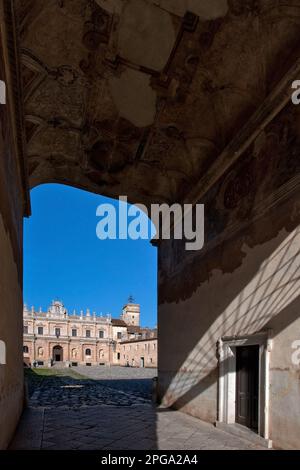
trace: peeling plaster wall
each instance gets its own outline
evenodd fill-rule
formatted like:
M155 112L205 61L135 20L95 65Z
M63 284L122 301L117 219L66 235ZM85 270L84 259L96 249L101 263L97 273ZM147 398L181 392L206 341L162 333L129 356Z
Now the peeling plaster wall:
M212 270L207 281L200 284L188 299L181 299L178 290L174 290L174 302L162 302L159 307L159 332L160 346L159 367L160 393L164 404L173 406L207 421L214 422L217 418L217 390L218 376L217 341L223 336L246 335L269 329L273 330L273 349L271 353L270 418L271 439L280 447L300 447L300 394L299 377L300 367L292 364L292 343L300 338L299 300L300 244L300 231L296 227L290 234L283 228L275 238L253 248L243 245L242 250L244 255L241 265L231 272L222 272L223 251L228 250L234 257L234 245L238 243L235 239L214 254L221 268ZM195 273L187 267L180 272L181 279L189 278ZM199 269L207 270L205 257L201 261Z
M177 408L194 416L212 423L217 419L218 374L217 343L221 337L249 335L262 331L271 330L273 345L270 357L270 394L269 413L270 435L275 447L288 448L300 448L300 365L292 364L293 342L300 339L300 298L300 222L299 211L294 211L300 194L296 194L271 211L267 216L252 222L232 238L216 245L211 250L181 259L175 273L171 275L168 260L177 256L171 242L163 242L159 250L159 358L159 394L163 404Z
M0 105L0 307L0 340L5 342L6 348L6 364L0 364L0 449L5 449L11 440L23 407L23 376L22 331L22 226L23 211L22 190L18 182L20 180L12 143L12 136L8 112L10 108L9 97L6 105ZM6 82L2 52L1 35L0 38L0 79Z
M253 248L243 245L244 258L241 265L231 273L222 272L222 259L225 254L234 256L234 240L215 254L221 267L210 272L209 280L199 285L188 299L180 299L180 294L177 289L176 302L162 302L159 307L159 379L160 395L165 405L173 406L212 423L217 420L217 397L218 375L217 342L223 336L238 336L251 334L268 329L273 330L273 349L271 353L270 374L270 422L271 438L277 446L295 448L300 446L300 380L300 367L292 364L293 342L300 339L299 297L300 285L299 275L300 271L300 239L299 228L289 234L283 228L278 235L269 241ZM180 272L183 292L186 279L195 274L187 267ZM205 259L201 261L204 270L206 264ZM165 286L161 285L159 290L163 290Z
M201 202L205 204L205 246L200 252L185 252L185 240L161 241L159 248L159 309L158 313L159 349L159 380L160 396L164 404L178 408L207 421L213 422L217 419L218 365L217 343L222 337L250 335L267 330L271 330L274 346L270 354L270 394L269 413L270 437L278 447L300 447L300 365L292 363L293 342L299 340L300 318L300 203L300 164L299 160L300 138L297 124L299 117L300 108L289 104L261 132L236 163L208 191Z

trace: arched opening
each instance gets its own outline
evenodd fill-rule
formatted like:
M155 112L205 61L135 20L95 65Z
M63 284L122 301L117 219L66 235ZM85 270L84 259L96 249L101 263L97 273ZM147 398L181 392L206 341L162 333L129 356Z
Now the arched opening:
M61 362L63 361L63 350L62 346L58 345L57 345L53 347L53 353L52 355L54 363Z
M67 390L71 390L66 396L70 403L77 400L76 387L73 394L71 387L79 372L81 380L95 379L93 406L104 406L106 398L99 378L117 389L110 399L114 406L123 401L128 388L134 387L127 399L130 405L133 399L151 402L153 385L152 381L157 375L157 354L154 362L141 360L146 353L134 345L151 336L157 343L157 248L150 243L150 229L148 239L120 239L116 237L101 240L97 235L98 207L104 204L106 208L118 211L118 201L106 198L64 185L51 184L39 186L31 191L32 217L24 222L24 239L24 336L26 343L26 352L35 373L46 377L40 396L43 404L43 395L48 396L50 387L55 383L60 387L62 403ZM126 342L133 343L127 359L121 351ZM83 386L82 402L90 403L90 395ZM47 402L54 412L60 404ZM130 205L121 202L122 208L129 211ZM155 435L155 419L150 421ZM150 227L150 220L143 214L143 218ZM112 416L113 425L117 427L117 420ZM119 230L119 219L115 228Z
M187 253L180 238L159 242L159 394L165 406L179 408L211 423L235 424L234 398L248 392L233 381L246 363L247 381L257 383L257 375L251 380L249 364L259 370L263 396L252 395L251 401L258 401L258 433L281 448L298 448L300 444L299 355L299 198L299 86L300 67L298 62L299 20L296 2L254 2L217 0L201 2L183 0L73 1L39 2L12 2L0 0L1 19L0 56L0 248L1 258L0 281L0 341L5 340L8 362L0 370L0 425L0 448L8 445L20 414L24 388L21 376L22 339L20 322L22 297L23 236L22 217L30 213L29 189L41 183L61 182L113 197L123 194L145 203L205 202L205 246L203 252ZM153 347L130 348L134 342L155 342L154 338L139 338L137 306L130 301L116 322L111 321L118 305L106 306L103 317L99 316L105 298L129 297L120 287L133 280L138 268L150 265L141 251L136 265L131 254L119 264L123 250L115 249L107 261L107 253L87 255L94 239L73 243L75 233L89 233L89 225L70 199L68 213L75 215L71 231L59 214L68 197L55 195L59 208L44 229L40 218L33 246L44 254L56 238L72 246L71 254L65 259L65 248L58 243L45 264L47 274L29 278L25 268L25 293L29 282L36 288L31 302L43 305L41 312L35 308L26 310L24 337L34 358L41 347L51 358L54 346L63 344L65 365L69 365L74 347L78 350L77 364L85 362L84 350L89 348L97 359L100 345L105 351L105 367L118 360L120 368L134 364L146 371L153 362ZM75 307L78 325L90 326L70 334L68 308ZM45 329L36 332L35 318L44 313ZM248 349L243 359L239 348L259 348L259 357ZM62 296L66 307L59 301L47 306L53 295ZM143 273L140 277L141 289L148 286ZM90 306L91 293L97 293L99 299ZM45 300L38 297L47 289L51 297ZM82 275L87 283L79 288L78 277ZM41 256L32 256L33 269ZM70 288L60 292L67 278ZM100 323L106 334L99 339ZM29 254L25 247L25 265ZM116 290L116 278L122 282ZM33 200L33 222L36 211Z

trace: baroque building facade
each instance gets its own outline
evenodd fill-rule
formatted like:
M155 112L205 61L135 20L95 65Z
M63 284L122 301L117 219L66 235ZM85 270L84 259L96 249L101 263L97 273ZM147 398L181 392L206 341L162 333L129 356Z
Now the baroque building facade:
M122 346L124 342L133 343L136 351L135 343L141 341L157 342L155 330L140 327L140 308L138 304L129 303L124 306L120 319L115 319L108 315L98 317L94 311L91 315L89 308L85 314L82 310L78 316L74 311L71 315L61 301L53 301L47 312L35 311L33 306L30 311L25 304L23 313L24 317L23 333L24 339L23 347L24 363L29 366L51 367L57 364L65 366L91 365L118 365L140 367L157 367L157 346L147 349L141 349L141 357L136 356L134 361L130 355L122 353Z

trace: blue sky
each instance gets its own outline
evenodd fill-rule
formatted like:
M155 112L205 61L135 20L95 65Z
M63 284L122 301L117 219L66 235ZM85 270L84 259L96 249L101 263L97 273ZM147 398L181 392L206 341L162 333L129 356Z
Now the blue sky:
M117 207L116 201L63 185L49 184L37 187L31 191L32 216L24 221L24 300L30 308L33 304L37 309L41 306L44 312L52 300L57 298L63 301L69 312L89 309L99 314L109 313L118 318L124 305L131 293L141 306L141 323L146 326L155 326L157 321L157 251L148 240L99 240L96 235L96 226L100 219L96 215L97 206L102 203L112 203Z

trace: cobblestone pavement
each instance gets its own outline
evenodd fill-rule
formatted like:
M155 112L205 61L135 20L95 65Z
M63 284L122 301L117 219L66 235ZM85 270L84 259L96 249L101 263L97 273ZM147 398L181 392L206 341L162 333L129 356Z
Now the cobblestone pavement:
M29 402L31 407L58 408L73 409L73 408L97 406L101 403L101 405L130 406L140 404L149 403L149 398L146 393L124 393L121 389L117 390L109 386L107 381L105 384L90 380L80 380L68 377L57 377L53 384L53 379L45 378L41 386L37 388L31 397Z
M86 379L65 369L58 372L56 376L48 375L35 382L29 402L29 407L25 410L15 437L11 445L11 449L69 449L118 450L159 449L163 450L228 449L251 449L259 447L180 412L157 408L150 402L152 377L155 371L142 373L132 369L120 372L121 379L116 379L118 370L86 370L81 368L78 372L90 375Z
M106 385L112 388L137 395L146 399L151 400L152 394L153 378L157 376L157 369L136 368L126 367L119 367L117 366L109 368L101 367L89 367L79 366L76 370L81 374L93 379L97 379L97 381L101 381L101 384Z

